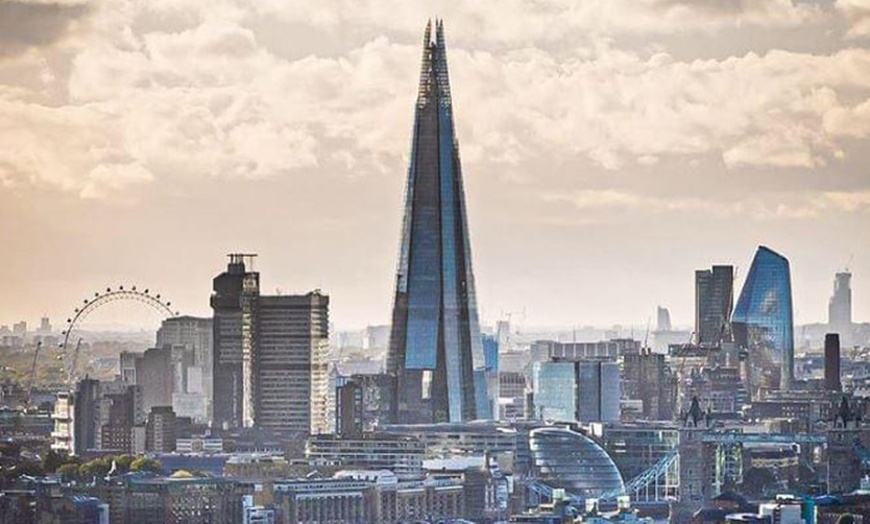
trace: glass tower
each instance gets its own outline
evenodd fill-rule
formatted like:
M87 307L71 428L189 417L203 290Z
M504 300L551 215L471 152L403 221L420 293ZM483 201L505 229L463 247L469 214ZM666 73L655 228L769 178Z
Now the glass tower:
M792 297L789 262L785 257L764 246L760 246L754 258L732 317L735 342L741 347L749 351L750 358L764 367L765 363L779 364L780 374L780 389L786 390L790 388L793 377L794 346Z
M411 149L388 361L388 372L394 377L396 391L392 417L398 423L456 422L485 417L488 411L484 361L476 302L466 210L458 146L455 136L443 27L443 23L436 20L434 40L431 21L426 28L423 41L422 62Z

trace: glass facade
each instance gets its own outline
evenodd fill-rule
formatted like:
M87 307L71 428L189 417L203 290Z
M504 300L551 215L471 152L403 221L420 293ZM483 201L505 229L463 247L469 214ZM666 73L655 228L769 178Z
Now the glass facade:
M535 411L534 418L549 421L575 421L577 412L576 367L574 362L535 362L533 368L533 382L534 394L533 399Z
M476 304L470 247L458 147L455 136L443 28L442 22L436 22L434 41L429 24L424 35L422 64L414 124L396 288L387 371L395 377L396 401L393 411L394 423L454 422L488 417L491 409L487 393L487 379Z
M553 427L533 429L528 436L533 467L538 478L554 488L562 488L572 495L583 498L595 498L605 493L624 492L624 482L617 466L604 449L591 439L584 435L565 428Z
M793 378L794 343L792 298L789 261L784 257L763 245L757 250L732 317L735 342L741 347L749 351L750 359L757 363L762 367L767 363L778 364L780 376L780 389L789 389Z

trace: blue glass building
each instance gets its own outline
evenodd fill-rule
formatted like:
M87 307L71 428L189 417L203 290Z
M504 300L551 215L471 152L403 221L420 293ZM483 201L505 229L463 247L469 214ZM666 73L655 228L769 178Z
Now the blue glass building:
M789 262L785 257L764 246L760 246L757 250L732 317L732 327L737 345L749 351L750 361L762 367L767 363L778 364L780 375L780 389L786 390L790 388L793 377L794 345L792 297Z
M406 190L405 207L388 360L388 371L395 379L394 423L458 422L486 417L489 411L485 378L485 365L480 333L458 144L455 137L443 26L442 22L436 20L434 40L431 21L424 33L422 61Z

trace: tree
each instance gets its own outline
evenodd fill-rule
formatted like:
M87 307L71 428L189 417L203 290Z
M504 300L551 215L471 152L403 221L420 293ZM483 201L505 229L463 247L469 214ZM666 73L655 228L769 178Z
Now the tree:
M49 450L45 455L42 462L43 469L47 472L54 472L61 466L67 463L67 457L64 455L53 450Z
M57 468L56 473L61 476L63 480L73 480L79 478L79 464L73 463L66 463Z
M132 461L130 468L131 471L139 471L158 472L162 471L162 464L158 461L145 456L141 456Z

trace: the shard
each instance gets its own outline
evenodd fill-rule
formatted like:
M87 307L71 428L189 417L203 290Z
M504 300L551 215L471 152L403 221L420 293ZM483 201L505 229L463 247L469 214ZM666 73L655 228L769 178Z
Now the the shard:
M392 417L395 423L404 424L465 421L490 417L485 380L485 369L475 294L468 226L458 145L455 135L443 26L442 21L435 21L433 38L431 21L426 27L411 149L388 361L388 371L394 378Z

